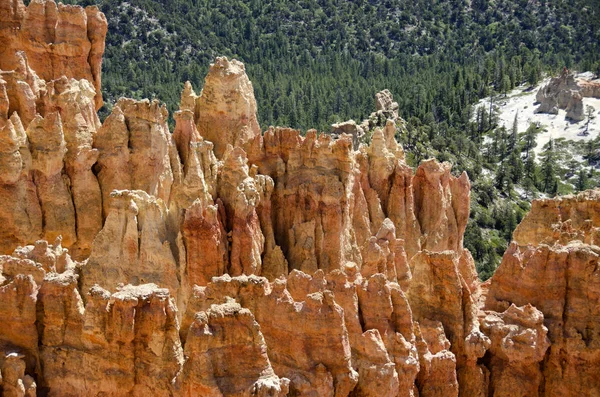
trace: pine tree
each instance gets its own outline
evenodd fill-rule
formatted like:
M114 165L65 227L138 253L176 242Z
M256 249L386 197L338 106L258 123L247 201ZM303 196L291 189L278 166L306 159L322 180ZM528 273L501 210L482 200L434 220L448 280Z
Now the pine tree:
M556 194L558 188L558 184L556 176L555 162L554 143L552 139L548 142L547 147L542 156L542 161L541 168L542 174L541 189L545 192L552 195Z
M578 174L578 178L576 183L576 187L578 191L583 191L589 188L589 180L587 171L583 168L581 168Z
M509 76L505 74L502 79L501 82L501 90L504 94L504 97L508 97L507 96L508 91L511 89L511 82Z
M515 149L511 154L509 161L511 169L511 177L513 183L519 183L523 177L524 171L524 166L519 154Z
M527 200L528 199L532 199L536 198L536 185L533 179L527 176L524 179L523 184L523 188L525 192Z
M533 184L537 184L537 166L535 160L535 154L536 153L532 152L531 153L527 158L525 162L524 169L524 173L525 177L529 179L535 183Z
M525 136L525 148L527 157L531 156L530 155L530 150L534 148L536 145L536 138L537 130L536 126L532 122L526 131Z
M586 128L584 134L585 135L589 135L589 125L591 120L595 118L594 114L595 110L594 106L588 105L586 107L586 118L587 116Z
M515 116L512 127L511 134L511 149L515 149L518 139L518 110L515 114Z

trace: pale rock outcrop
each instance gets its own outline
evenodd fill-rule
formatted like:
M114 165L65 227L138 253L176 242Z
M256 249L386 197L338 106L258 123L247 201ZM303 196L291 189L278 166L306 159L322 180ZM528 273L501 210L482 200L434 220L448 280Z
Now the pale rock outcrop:
M404 120L399 117L399 107L398 103L393 101L392 93L386 89L375 94L375 105L376 111L370 114L368 118L364 120L360 123L360 128L365 132L366 136L376 128L381 128L390 126L393 131L392 137L398 132L402 132L405 131Z
M217 57L215 61L211 66L201 93L195 100L195 115L197 128L201 136L215 144L214 151L218 159L222 159L226 151L228 145L237 146L243 149L251 141L261 133L256 114L257 107L252 84L246 74L244 65L235 59L230 61L225 57ZM193 91L190 87L186 89L193 99ZM186 100L187 107L190 101Z
M348 121L334 124L331 125L331 135L338 136L342 134L347 134L352 136L353 149L356 150L358 149L361 142L361 140L364 136L365 132L361 126L357 125L353 119Z
M581 121L585 119L583 101L583 97L600 97L600 85L596 82L581 80L577 80L575 74L564 69L560 75L551 79L548 84L540 88L536 95L536 101L540 103L536 112L541 113L558 114L558 110L562 109L566 110L566 118L576 122Z
M390 113L388 114L385 115L390 119L394 119L398 118L398 110L399 108L398 103L393 101L393 94L388 90L386 89L377 93L375 96L376 111L380 111Z
M584 111L583 98L580 93L574 93L571 98L566 108L566 118L576 122L581 121L585 119Z

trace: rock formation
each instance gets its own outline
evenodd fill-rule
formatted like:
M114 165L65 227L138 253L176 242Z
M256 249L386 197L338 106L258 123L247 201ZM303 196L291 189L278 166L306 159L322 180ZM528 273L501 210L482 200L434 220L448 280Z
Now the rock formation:
M108 27L106 18L95 5L84 9L77 6L58 4L53 0L33 0L28 7L25 7L22 0L5 0L0 7L0 40L3 44L0 48L0 70L16 70L20 62L19 51L23 51L29 61L31 67L41 79L48 81L67 76L78 80L84 79L91 83L95 89L95 106L97 111L102 105L101 84L101 64L105 46L104 42Z
M585 119L583 101L583 97L591 97L600 98L600 84L597 82L582 80L577 80L575 74L564 69L560 76L551 79L549 83L539 89L536 95L536 101L540 103L539 107L535 111L541 113L558 114L558 110L562 109L566 110L566 118L576 122L581 121Z
M550 344L546 356L540 352L535 354L536 369L534 374L531 368L527 371L539 384L544 396L559 396L594 395L600 388L600 381L591 369L599 365L600 356L598 347L600 291L598 265L600 250L596 243L599 221L597 208L600 191L596 190L552 200L533 201L532 210L515 231L515 240L506 252L500 266L490 282L485 305L486 309L500 311L510 309L510 305L532 305L542 313ZM526 327L534 329L538 327L531 323ZM531 339L535 335L530 332L527 337ZM512 389L511 384L505 386Z
M120 99L102 125L98 118L101 59L106 23L98 9L57 5L53 1L33 0L27 8L20 0L0 1L0 251L0 391L6 396L61 395L130 395L271 397L456 396L591 396L600 393L599 315L600 191L592 191L559 199L536 201L518 229L497 273L485 284L479 283L471 254L462 246L471 200L468 174L453 176L450 164L428 159L412 170L395 138L405 130L397 104L388 90L376 94L375 111L366 121L341 123L331 135L279 127L260 132L252 86L240 61L216 58L200 96L187 83L184 88L173 134L169 133L167 109L157 101Z
M513 238L520 246L545 244L550 246L556 243L564 245L573 240L578 240L591 245L600 245L600 191L592 190L574 195L565 196L555 199L542 199L533 201L531 210L526 216L524 220L515 230Z
M214 144L214 151L217 158L222 159L228 145L243 147L261 133L256 114L257 106L252 85L245 72L245 66L237 60L230 61L224 57L218 57L211 66L200 96L196 97L190 84L186 84L184 95L188 96L185 109L194 110L195 120L200 135Z

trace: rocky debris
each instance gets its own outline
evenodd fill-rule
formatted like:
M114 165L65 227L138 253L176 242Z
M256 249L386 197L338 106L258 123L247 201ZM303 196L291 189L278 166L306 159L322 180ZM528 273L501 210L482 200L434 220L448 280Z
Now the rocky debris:
M352 136L353 149L357 150L362 139L365 134L365 132L361 126L357 125L353 119L348 121L334 124L332 124L331 133L334 136L338 136L342 134L347 134Z

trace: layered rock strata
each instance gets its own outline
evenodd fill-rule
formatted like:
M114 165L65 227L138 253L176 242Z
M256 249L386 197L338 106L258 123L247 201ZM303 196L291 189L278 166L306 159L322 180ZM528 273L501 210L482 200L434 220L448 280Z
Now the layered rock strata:
M252 87L241 62L219 57L211 68L200 96L186 83L171 135L166 108L157 101L119 100L102 126L97 117L104 18L95 8L84 9L37 0L25 7L17 0L0 2L0 42L0 54L8 54L0 64L0 198L0 391L7 396L43 395L288 396L521 396L596 395L600 391L597 324L600 292L597 281L599 191L534 203L491 282L480 284L471 255L463 246L463 236L469 216L470 183L466 173L455 177L449 164L426 159L415 171L407 163L395 135L403 133L403 120L389 90L376 94L376 110L365 122L340 124L335 136L278 127L260 133Z

